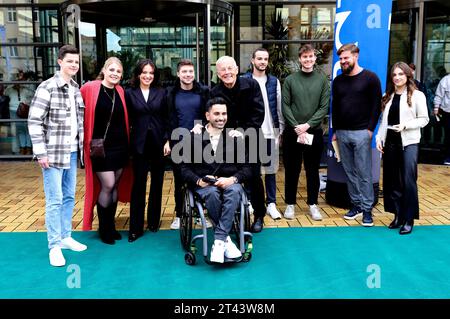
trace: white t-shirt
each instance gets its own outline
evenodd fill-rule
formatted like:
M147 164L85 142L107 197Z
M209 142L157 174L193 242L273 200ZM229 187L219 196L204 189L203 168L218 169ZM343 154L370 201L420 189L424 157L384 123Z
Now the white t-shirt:
M261 90L264 103L265 113L264 121L263 122L261 128L266 139L272 139L276 138L273 122L269 105L268 97L266 87L267 77L266 75L259 77L253 75L253 78L259 83Z
M77 113L75 101L75 90L73 86L69 84L68 87L70 88L68 89L70 108L70 114L71 140L71 152L76 152L78 149L78 128Z
M149 90L145 90L141 89L141 91L143 95L146 102L148 101L149 94Z

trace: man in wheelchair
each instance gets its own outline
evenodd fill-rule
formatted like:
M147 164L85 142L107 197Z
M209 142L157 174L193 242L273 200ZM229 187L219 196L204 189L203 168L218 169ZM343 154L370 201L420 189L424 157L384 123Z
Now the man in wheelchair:
M210 262L223 263L224 257L232 259L241 257L241 252L231 240L229 234L232 228L234 215L240 204L240 200L244 190L241 184L251 177L251 169L249 165L243 134L235 130L224 129L227 119L227 108L226 101L219 97L208 101L206 105L206 118L208 122L202 130L202 134L191 134L189 139L183 139L183 150L189 150L189 160L184 159L181 165L181 174L184 181L204 202L209 215L215 225L214 232L214 243L211 250L210 257ZM201 153L201 161L199 158Z

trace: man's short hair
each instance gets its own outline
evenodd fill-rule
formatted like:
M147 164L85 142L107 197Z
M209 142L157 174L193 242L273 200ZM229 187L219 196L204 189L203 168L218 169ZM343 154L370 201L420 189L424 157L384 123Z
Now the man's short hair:
M310 44L306 44L302 45L299 49L298 54L299 57L303 54L307 52L311 52L311 51L315 53L315 48Z
M209 112L214 105L219 104L228 106L227 105L227 103L225 99L221 97L217 97L210 99L206 104L206 110Z
M79 51L75 46L71 45L63 45L59 50L58 55L58 59L63 60L66 54L79 54Z
M346 51L350 51L353 54L359 54L360 50L354 43L348 43L343 45L338 49L337 54L338 56L342 54L342 52Z
M256 49L255 49L252 54L252 56L253 60L256 56L256 53L259 52L267 52L269 54L268 50L264 48L260 47Z
M177 67L177 72L179 72L181 67L184 66L190 66L194 67L194 65L192 61L188 59L182 59L178 62Z

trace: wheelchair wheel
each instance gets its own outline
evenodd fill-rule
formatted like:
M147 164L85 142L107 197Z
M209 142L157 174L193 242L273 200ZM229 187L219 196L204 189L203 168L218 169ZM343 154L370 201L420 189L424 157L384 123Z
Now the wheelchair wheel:
M244 253L242 260L244 262L249 262L251 260L252 254L251 252L247 252L249 253Z
M233 224L233 230L236 236L238 244L240 244L240 235L239 237L240 231L240 214L235 214ZM245 207L244 212L244 221L243 230L246 232L250 232L251 225L250 224L250 215L247 207ZM245 236L244 239L247 240L247 236Z
M188 265L195 265L196 261L196 257L195 256L192 252L189 252L185 254L185 263Z
M191 241L192 237L193 217L193 209L190 205L189 192L186 190L184 190L184 194L183 209L181 216L180 223L180 237L182 245L185 250L190 251Z

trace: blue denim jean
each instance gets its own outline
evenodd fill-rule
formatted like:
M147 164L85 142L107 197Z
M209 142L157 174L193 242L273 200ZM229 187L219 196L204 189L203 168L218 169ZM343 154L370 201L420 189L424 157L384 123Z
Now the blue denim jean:
M239 206L243 190L242 186L239 184L233 184L223 190L215 186L198 187L194 190L202 199L204 202L209 215L215 224L214 237L216 239L225 241L231 230L235 213Z
M347 178L347 185L350 198L353 206L365 212L371 212L374 198L372 176L372 164L371 139L367 129L362 130L337 130L336 135L341 157L341 161Z
M61 240L71 236L72 224L72 216L75 200L75 196L77 169L77 152L71 152L70 169L63 169L52 167L46 169L42 169L43 175L43 180L46 203L45 221L47 230L48 245L49 249L59 245Z

